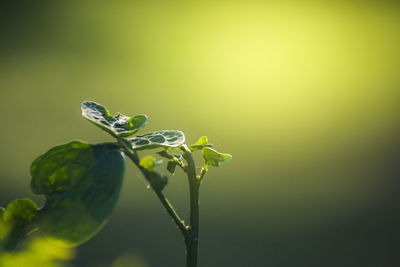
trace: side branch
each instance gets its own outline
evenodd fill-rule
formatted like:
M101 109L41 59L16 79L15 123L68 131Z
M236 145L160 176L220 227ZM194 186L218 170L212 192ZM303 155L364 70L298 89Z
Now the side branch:
M182 234L186 243L193 238L189 231L188 228L181 219L171 204L161 191L154 187L153 190L170 216L173 220ZM136 151L132 150L126 140L122 139L119 139L121 145L125 153L139 169L143 174L148 181L148 170L140 166L138 157Z

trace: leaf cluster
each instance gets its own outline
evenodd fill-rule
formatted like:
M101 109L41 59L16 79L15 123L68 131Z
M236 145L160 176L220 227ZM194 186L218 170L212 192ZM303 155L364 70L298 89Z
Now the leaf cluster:
M210 166L218 167L222 163L230 161L232 155L221 153L213 149L206 136L200 137L197 142L191 145L186 145L184 132L176 130L165 130L136 135L147 123L147 115L137 115L130 117L119 113L114 116L103 106L94 102L86 101L81 104L82 115L92 123L115 138L115 142L110 143L92 144L77 140L53 147L45 153L34 160L31 166L31 193L44 196L46 200L44 205L39 208L31 199L17 199L8 204L6 208L0 208L0 240L4 249L12 250L25 235L34 230L40 229L48 239L64 246L76 246L86 241L96 234L106 223L118 200L123 181L126 157L130 159L141 171L149 183L150 187L156 192L172 217L176 217L173 210L168 210L169 203L163 198L162 191L168 183L168 177L156 171L162 160L150 155L146 155L140 158L138 153L150 149L162 149L156 154L167 161L167 172L174 174L177 166L187 173L189 166L186 155L196 151L201 151L205 163L196 177L200 182Z

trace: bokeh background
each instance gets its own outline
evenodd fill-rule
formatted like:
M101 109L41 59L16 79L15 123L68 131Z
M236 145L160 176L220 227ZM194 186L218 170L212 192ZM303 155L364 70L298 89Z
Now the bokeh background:
M217 150L234 155L230 163L210 170L201 189L200 266L400 266L400 232L399 223L400 183L399 179L400 115L400 8L394 3L382 1L345 1L312 3L307 1L220 1L178 2L164 1L88 2L46 1L35 2L3 1L0 7L0 109L1 119L0 142L0 203L2 207L15 198L30 196L42 204L42 198L31 196L29 189L29 168L32 161L54 145L78 139L94 143L112 140L80 116L80 103L87 99L104 104L114 113L130 115L145 113L150 119L145 131L176 129L184 131L189 144L206 134ZM184 246L180 234L133 164L129 164L119 203L107 226L94 238L78 248L73 266L134 266L135 261L148 266L184 266ZM185 219L188 214L187 180L179 171L170 181L165 193Z

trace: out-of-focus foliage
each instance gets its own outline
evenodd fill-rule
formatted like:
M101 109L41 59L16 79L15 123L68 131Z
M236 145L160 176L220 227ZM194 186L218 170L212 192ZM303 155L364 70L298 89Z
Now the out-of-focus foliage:
M0 251L0 267L26 267L30 266L35 267L62 267L73 266L67 262L71 260L75 257L75 253L74 249L62 247L56 245L42 238L36 237L24 243L22 249L14 252L10 252L6 253Z
M36 228L35 223L37 217L38 209L36 203L31 200L32 199L24 198L22 199L17 199L12 201L7 205L6 209L1 208L0 221L0 250L13 250L18 244L25 236L27 234Z
M151 156L145 156L140 160L139 165L148 170L149 171L153 171L155 166L161 163L161 161L157 161L155 157Z
M4 242L4 238L8 235L9 231L9 224L6 224L3 219L3 215L5 210L3 207L0 207L0 245L1 247L3 240Z
M143 257L134 253L126 253L119 255L112 264L112 267L149 267L147 260Z
M23 224L27 223L33 220L37 215L37 208L36 203L29 199L20 199L12 201L8 204L3 214L3 221L12 225Z

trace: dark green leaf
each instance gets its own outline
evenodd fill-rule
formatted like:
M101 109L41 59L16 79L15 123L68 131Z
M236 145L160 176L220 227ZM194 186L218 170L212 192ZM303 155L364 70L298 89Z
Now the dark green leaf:
M158 191L162 191L165 186L167 185L168 181L168 177L164 175L161 175L157 172L152 171L152 172L149 171L145 173L146 179L148 180L150 184L153 189Z
M122 183L125 166L125 159L115 144L90 145L76 140L67 144L55 147L34 161L31 170L32 178L31 185L32 191L36 194L42 194L46 196L47 200L39 222L39 226L47 237L67 246L79 245L89 239L103 227L115 206L118 199Z
M209 145L207 136L201 136L196 143L189 146L189 148L191 151L200 150L204 147L212 147L212 144L210 144Z
M176 166L179 164L182 166L183 166L182 155L180 154L170 154L166 151L164 150L156 153L160 154L159 155L164 157L170 159L170 160L167 165L167 170L172 174L174 174Z
M3 246L3 242L8 233L9 228L7 224L5 223L3 219L3 215L5 211L6 210L2 207L0 207L0 255Z
M132 149L136 149L138 150L145 149L149 149L159 147L168 147L173 148L181 146L185 142L185 138L184 134L180 131L174 130L164 130L166 131L161 131L149 133L141 136L137 136L129 139L126 139L131 143Z
M220 153L213 149L212 148L204 147L202 150L203 157L206 165L210 165L218 167L221 162L228 162L231 160L232 156L229 154Z
M167 170L172 174L174 174L176 167L178 164L178 162L176 161L169 161L167 165Z
M137 115L132 118L118 113L116 116L112 116L108 110L100 104L90 101L86 101L81 104L82 115L87 119L99 127L112 135L112 136L117 137L117 136L124 137L132 135L147 124L147 115Z
M12 224L21 225L29 222L33 220L37 215L37 207L35 202L34 202L30 199L25 198L23 199L18 199L13 201L9 203L4 211L3 218L4 222Z
M172 159L174 157L167 152L168 151L163 150L156 153L163 157L168 159Z

